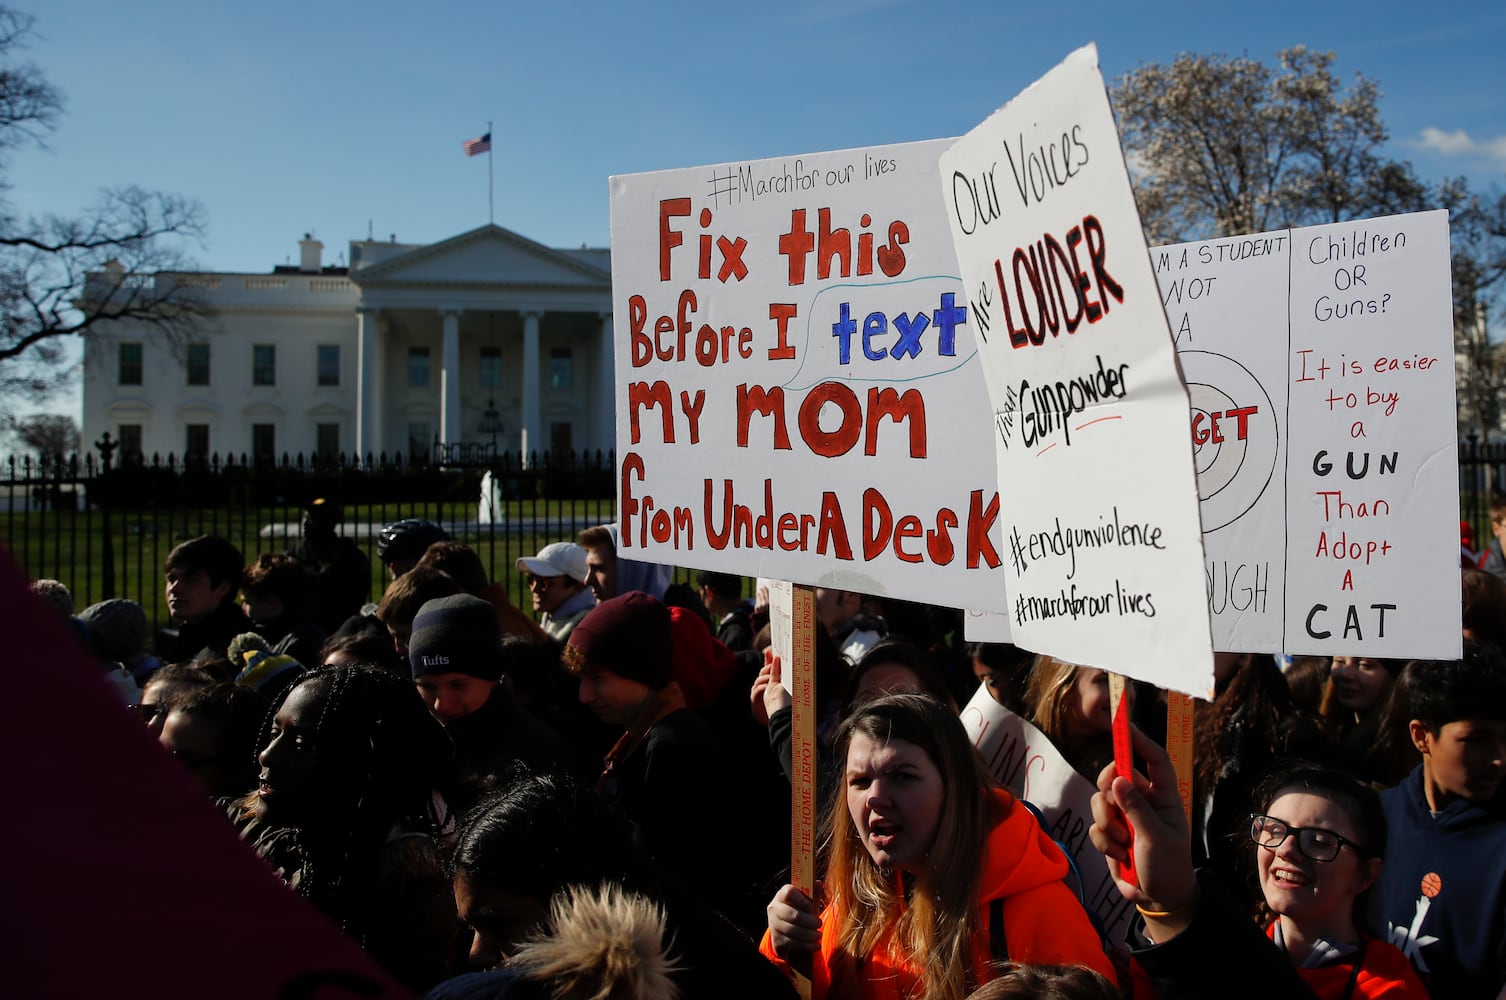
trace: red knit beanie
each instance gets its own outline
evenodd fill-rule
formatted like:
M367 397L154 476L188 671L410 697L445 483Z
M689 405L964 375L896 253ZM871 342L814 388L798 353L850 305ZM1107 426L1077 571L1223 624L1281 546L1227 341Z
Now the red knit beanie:
M640 591L631 591L598 604L571 632L568 645L578 650L591 665L608 670L624 678L637 681L655 689L664 688L671 680L672 649L669 611L657 598Z

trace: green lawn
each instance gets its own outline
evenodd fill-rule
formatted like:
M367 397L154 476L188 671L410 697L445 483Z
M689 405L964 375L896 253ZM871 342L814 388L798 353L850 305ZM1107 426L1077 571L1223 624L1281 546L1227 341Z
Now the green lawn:
M275 506L111 511L107 529L114 566L114 587L106 593L106 518L100 511L0 513L0 537L32 578L57 578L71 589L78 609L108 597L125 597L141 603L155 627L167 624L167 615L162 590L161 565L174 544L202 534L220 534L232 540L250 562L263 552L283 552L297 543L298 506ZM527 589L513 564L520 555L532 555L549 542L573 538L579 529L611 519L612 500L542 500L505 502L501 524L478 524L476 502L389 503L348 507L342 531L364 547L372 561L371 599L377 601L385 584L376 551L376 532L385 524L408 516L434 520L449 527L456 539L476 548L493 579L507 581L516 604L529 608Z

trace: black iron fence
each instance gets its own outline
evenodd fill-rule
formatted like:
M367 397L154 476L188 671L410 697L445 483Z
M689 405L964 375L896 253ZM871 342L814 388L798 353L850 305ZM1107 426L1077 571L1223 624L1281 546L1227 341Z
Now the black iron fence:
M71 588L78 609L113 596L139 601L156 628L167 624L161 564L174 545L192 537L213 533L230 539L250 562L263 552L284 553L298 542L301 507L318 497L340 505L344 517L339 531L365 548L372 562L371 597L378 600L385 584L375 547L381 526L407 516L432 520L478 551L493 580L506 582L516 604L526 610L532 605L514 561L552 541L573 539L581 529L612 520L614 461L610 453L523 456L489 449L456 451L439 448L416 464L406 456L284 456L278 460L223 456L114 461L113 446L98 455L15 456L0 462L0 537L33 579L56 578Z
M1473 434L1459 443L1459 490L1461 519L1473 527L1476 549L1484 549L1491 540L1490 505L1493 498L1506 498L1506 442L1482 442Z
M56 578L71 588L78 608L113 596L140 602L156 626L167 625L161 566L168 552L179 542L205 533L228 537L250 561L262 552L284 552L297 543L302 505L319 497L340 505L345 517L340 531L364 547L372 561L371 596L377 600L385 583L375 549L380 526L407 516L434 520L479 552L493 580L507 582L514 601L525 610L531 605L515 560L554 540L571 539L583 528L613 519L614 461L610 453L523 456L485 448L457 451L438 446L416 463L406 456L249 458L245 456L110 462L96 456L13 456L0 464L0 537L33 579ZM1489 508L1492 496L1506 497L1506 444L1467 439L1459 443L1460 517L1474 528L1477 548L1491 539Z

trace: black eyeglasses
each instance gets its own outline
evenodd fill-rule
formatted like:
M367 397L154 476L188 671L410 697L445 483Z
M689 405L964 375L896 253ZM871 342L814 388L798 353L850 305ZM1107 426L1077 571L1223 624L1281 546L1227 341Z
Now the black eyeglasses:
M1296 836L1298 849L1305 857L1318 862L1333 862L1345 845L1352 847L1362 858L1367 854L1360 845L1329 830L1316 827L1294 827L1281 820L1265 815L1253 815L1250 836L1252 843L1275 852L1290 836Z
M528 574L525 579L528 586L532 587L536 585L542 585L546 590L557 580L563 579L559 576L542 576L534 574Z
M149 723L167 710L165 705L155 704L139 704L132 707L144 722Z

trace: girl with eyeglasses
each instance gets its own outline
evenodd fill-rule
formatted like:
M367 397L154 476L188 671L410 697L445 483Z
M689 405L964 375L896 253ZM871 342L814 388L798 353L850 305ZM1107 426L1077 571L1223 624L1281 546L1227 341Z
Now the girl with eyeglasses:
M1257 869L1264 902L1272 917L1266 935L1285 952L1309 987L1323 1000L1346 1000L1351 997L1422 998L1429 996L1400 950L1369 932L1364 919L1370 891L1379 877L1386 845L1386 824L1378 794L1343 771L1301 764L1273 775L1263 784L1258 795L1259 812L1251 818L1250 840L1255 844Z
M1099 775L1089 839L1107 857L1118 888L1143 917L1133 955L1155 984L1157 997L1248 996L1315 997L1326 1000L1427 1000L1428 995L1403 953L1371 933L1364 918L1368 890L1377 882L1386 845L1385 818L1376 792L1344 772L1312 765L1289 766L1263 782L1254 798L1258 811L1250 819L1248 849L1254 851L1267 921L1264 931L1245 915L1244 906L1208 870L1195 871L1175 775L1165 750L1135 729L1134 751L1147 767L1131 781L1117 776L1111 764ZM1137 881L1126 880L1122 866L1133 849Z

